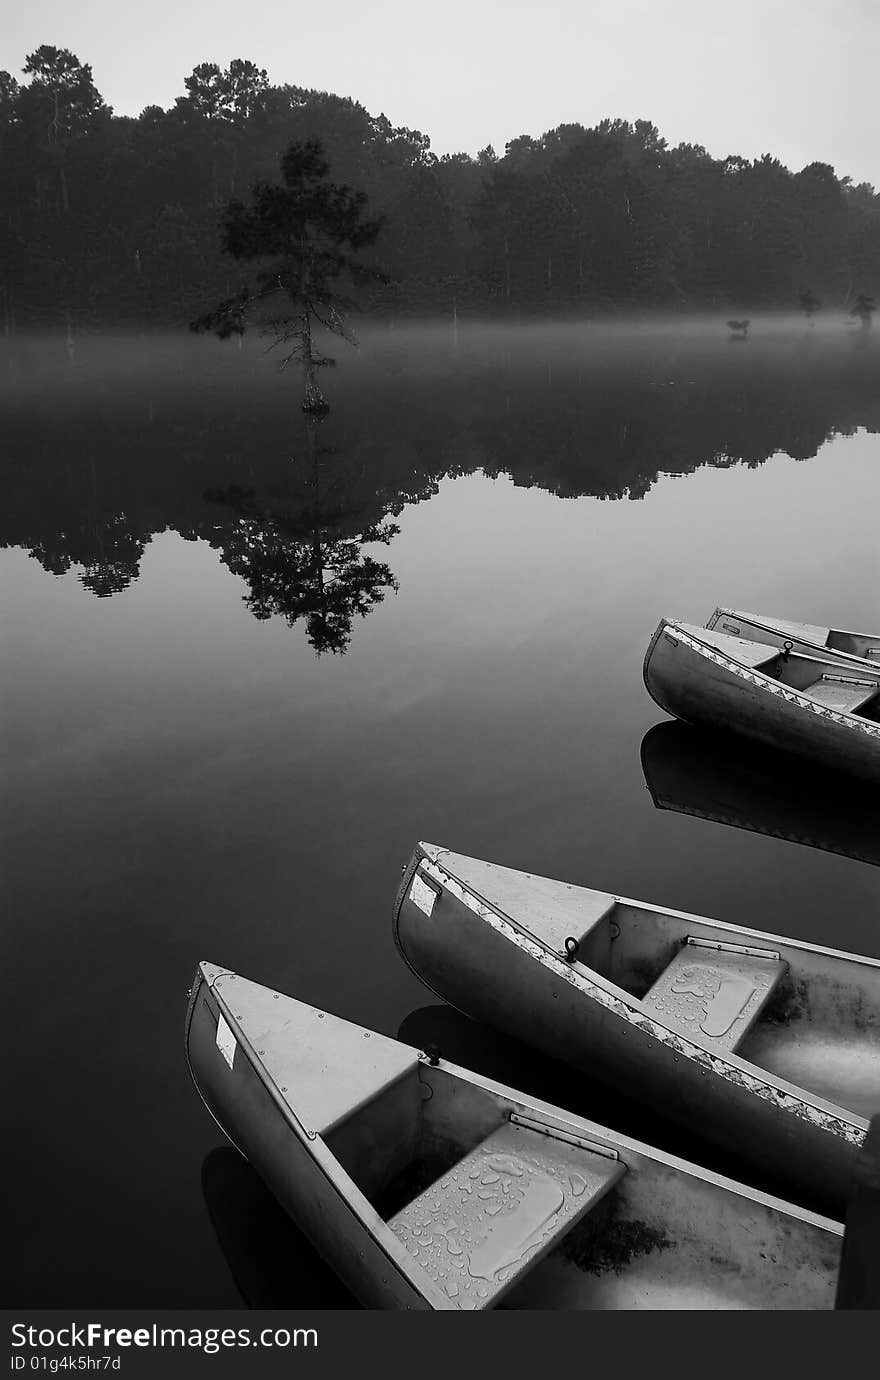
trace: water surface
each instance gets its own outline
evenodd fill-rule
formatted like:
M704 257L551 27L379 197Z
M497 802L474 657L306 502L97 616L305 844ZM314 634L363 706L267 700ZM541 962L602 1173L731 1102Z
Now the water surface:
M279 377L261 354L188 339L83 340L70 359L58 340L8 346L2 368L3 816L6 1006L17 1058L7 1063L15 1115L6 1227L17 1246L7 1300L42 1306L237 1306L239 1297L201 1192L202 1164L221 1140L188 1079L181 1046L187 990L197 961L206 958L375 1029L423 1043L434 1028L445 1051L590 1109L590 1097L537 1062L529 1069L493 1035L462 1034L397 958L389 925L399 871L419 838L515 867L880 957L880 871L870 862L870 798L853 857L846 852L847 781L820 787L829 846L814 827L811 847L780 836L787 772L799 799L810 784L784 758L773 763L772 828L762 833L760 784L737 828L654 801L640 753L645 734L664 717L643 690L641 659L661 615L703 623L717 603L854 629L878 626L879 349L869 335L778 321L735 344L718 328L460 330L455 344L450 326L374 333L326 379L334 410L317 428L304 425L293 379ZM660 1140L668 1130L644 1120L636 1133ZM604 1095L594 1105L610 1121L618 1109Z

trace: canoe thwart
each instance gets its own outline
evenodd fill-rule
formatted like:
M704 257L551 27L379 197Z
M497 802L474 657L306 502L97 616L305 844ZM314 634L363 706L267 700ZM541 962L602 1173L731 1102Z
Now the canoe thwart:
M426 1273L439 1285L458 1308L469 1310L492 1308L537 1261L549 1252L570 1229L590 1211L627 1170L620 1161L557 1137L549 1125L538 1131L507 1120L390 1220L389 1226Z
M759 953L731 945L713 946L689 938L644 997L645 1008L663 1023L719 1051L734 1052L760 1015L787 969L787 964L776 955Z

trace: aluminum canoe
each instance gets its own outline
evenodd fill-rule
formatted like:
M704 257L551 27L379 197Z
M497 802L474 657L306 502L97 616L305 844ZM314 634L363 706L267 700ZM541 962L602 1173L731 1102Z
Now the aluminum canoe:
M738 733L774 748L804 756L831 770L846 771L880 785L880 667L851 659L846 662L819 652L792 651L663 618L652 637L644 662L644 684L660 708L684 721Z
M793 621L721 607L717 607L705 626L735 636L781 648L788 642L795 651L820 651L837 659L865 661L871 666L880 666L880 633L870 634Z
M203 962L195 975L186 1022L186 1045L191 1074L209 1111L358 1300L372 1308L468 1311L495 1307L553 1309L833 1309L843 1234L840 1223L763 1194L394 1040L345 1021L213 965Z
M844 1211L849 1177L872 1114L880 1110L880 962L531 874L420 842L405 869L394 912L395 942L408 965L432 991L474 1018L490 1023L590 1077L610 1084L700 1140L737 1153L747 1175L785 1185L785 1195L839 1215Z

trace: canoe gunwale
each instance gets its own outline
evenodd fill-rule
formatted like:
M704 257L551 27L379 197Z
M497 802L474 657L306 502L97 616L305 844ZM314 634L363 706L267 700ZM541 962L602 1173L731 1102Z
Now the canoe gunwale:
M591 969L580 971L553 950L443 868L441 864L423 855L409 872L410 879L419 866L482 921L553 973L555 977L582 992L584 996L691 1062L788 1113L859 1148L867 1134L868 1121L800 1087L772 1075L732 1053L721 1056L647 1015L641 1001ZM614 901L654 912L658 907L613 896ZM816 952L836 952L800 942L797 946ZM684 919L695 918L684 912L664 911ZM737 933L752 934L735 926L723 926ZM880 966L880 962L868 960L869 966Z

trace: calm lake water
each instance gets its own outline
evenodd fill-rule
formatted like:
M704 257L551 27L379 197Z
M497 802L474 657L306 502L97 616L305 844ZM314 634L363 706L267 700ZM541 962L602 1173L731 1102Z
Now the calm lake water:
M11 1167L6 1174L7 1306L231 1306L250 1302L339 1303L340 1291L227 1154L188 1077L182 1043L187 990L198 960L206 958L377 1030L421 1044L435 1038L445 1054L681 1151L668 1130L625 1102L527 1056L436 1003L397 957L389 922L400 870L418 838L538 873L880 957L880 813L867 791L843 780L816 784L785 759L755 758L672 727L642 687L642 655L663 614L702 624L718 603L836 626L879 625L880 338L833 323L823 330L781 320L754 323L749 341L728 341L723 324L625 327L433 328L373 332L325 378L332 414L309 429L298 410L297 385L260 352L184 337L95 340L18 342L0 357L2 666L4 941ZM708 819L721 780L733 823Z

